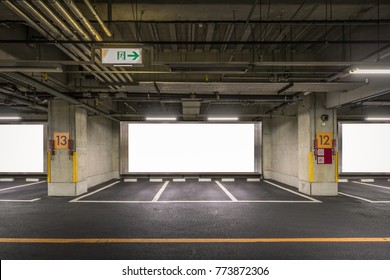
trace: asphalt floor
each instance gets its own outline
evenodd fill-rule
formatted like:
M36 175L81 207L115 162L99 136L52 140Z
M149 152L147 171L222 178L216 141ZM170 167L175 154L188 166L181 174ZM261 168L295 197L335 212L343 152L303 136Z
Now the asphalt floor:
M1 191L16 184L0 181L0 259L375 259L390 259L390 203L385 202L390 190L351 182L340 184L340 192L366 197L368 201L340 194L336 197L313 197L301 196L296 189L274 181L248 182L241 180L233 182L199 182L192 180L185 182L150 182L143 180L136 183L110 181L91 188L88 193L77 198L69 197L48 197L46 182ZM370 203L375 200L383 203Z

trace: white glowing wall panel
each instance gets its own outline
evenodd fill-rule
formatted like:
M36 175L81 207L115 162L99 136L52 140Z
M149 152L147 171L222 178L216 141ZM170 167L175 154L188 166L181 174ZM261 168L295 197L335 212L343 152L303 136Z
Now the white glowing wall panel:
M342 172L382 173L390 173L390 124L374 124L342 124Z
M254 172L254 160L255 156L254 149L254 124L128 124L128 172L140 172L248 172Z
M44 125L0 125L0 172L10 172L15 173L30 172L39 173L44 172Z

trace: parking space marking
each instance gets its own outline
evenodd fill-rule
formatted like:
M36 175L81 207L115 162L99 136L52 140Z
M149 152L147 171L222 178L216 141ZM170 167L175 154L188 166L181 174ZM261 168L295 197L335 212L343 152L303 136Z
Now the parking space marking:
M308 196L294 191L287 188L283 187L279 185L266 180L263 181L274 186L278 188L282 189L286 191L297 195L318 203L322 203L322 201L318 200Z
M120 183L120 181L116 181L116 182L110 184L97 190L90 193L88 193L84 195L74 199L68 202L79 202L80 199L90 196L94 194L110 187L116 184Z
M351 182L356 183L358 184L370 186L378 188L386 189L390 190L390 187L387 187L379 185L366 183L364 182L353 181Z
M234 196L234 195L229 192L219 181L215 181L215 182L225 193L233 202L237 202L238 201Z
M344 196L350 197L360 200L365 201L371 203L375 202L373 201L362 197L356 196L349 194L341 192L337 192L340 194Z
M26 200L14 200L10 199L4 200L0 200L0 202L34 202L39 200L42 198L34 198L36 199Z
M158 201L160 197L169 183L169 181L166 181L162 186L159 191L155 196L152 201L154 202Z
M100 244L105 243L369 243L375 242L378 243L390 242L390 237L311 237L298 238L294 237L276 238L269 238L0 238L0 243L52 243L63 244L76 243L81 244L96 243Z
M239 200L235 201L229 200L210 200L188 201L173 200L169 201L117 201L95 200L81 200L79 201L73 201L71 202L84 203L113 203L140 204L160 204L181 203L292 203L290 204L296 203L300 204L301 203L317 203L319 202L313 201L299 201L277 200Z
M0 189L0 193L1 192L8 190L20 188L29 186L38 184L46 182L47 181L39 181L41 182L37 182L25 184L11 187Z

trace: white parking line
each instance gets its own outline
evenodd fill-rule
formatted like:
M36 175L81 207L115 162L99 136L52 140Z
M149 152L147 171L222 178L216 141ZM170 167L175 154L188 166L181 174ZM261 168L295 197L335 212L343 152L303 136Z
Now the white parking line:
M0 202L34 202L39 200L42 198L34 198L36 199L26 200L11 200L13 199L5 200L0 200Z
M11 187L0 189L0 192L2 192L7 190L20 188L29 186L38 184L46 182L47 181L39 181L41 182L37 182L25 184Z
M358 184L370 186L378 188L387 189L389 189L390 191L390 187L387 187L379 185L366 183L363 182L353 181L353 183L357 183Z
M238 201L234 196L234 195L229 192L219 181L215 181L215 182L226 194L232 201L236 202Z
M68 202L76 202L83 198L87 197L101 191L110 187L120 182L121 181L117 181L115 182L110 184L97 190L90 193L88 193L84 195L74 199Z
M337 192L340 194L344 196L350 197L360 200L372 203L374 203L374 201L364 198L356 196L341 192Z
M213 200L207 201L209 200L189 201L160 201L162 200L156 201L113 201L93 200L83 200L79 201L75 201L73 202L82 203L117 203L138 204L159 204L180 203L292 203L290 204L299 203L297 204L306 203L319 203L315 201L288 201L280 200L282 201L276 200L243 200L239 201L225 200L226 201Z
M266 180L263 181L274 186L278 188L282 189L286 191L297 195L305 198L310 200L314 202L317 202L322 203L322 201L320 201L311 197L305 195L294 191L287 188L283 187L279 185Z
M169 181L166 181L162 186L159 191L155 196L152 201L154 202L158 201L160 197L169 183Z

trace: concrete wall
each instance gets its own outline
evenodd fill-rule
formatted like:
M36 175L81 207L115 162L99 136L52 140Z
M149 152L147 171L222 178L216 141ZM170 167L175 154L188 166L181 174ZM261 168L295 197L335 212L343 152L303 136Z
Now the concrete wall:
M298 120L296 116L276 116L270 120L266 120L263 124L263 165L264 177L267 179L272 179L287 184L298 187L298 164L297 160L298 156Z
M119 178L119 125L108 119L101 117L89 117L87 127L88 127L87 138L88 142L87 153L88 164L87 169L87 178L89 187L114 178Z

